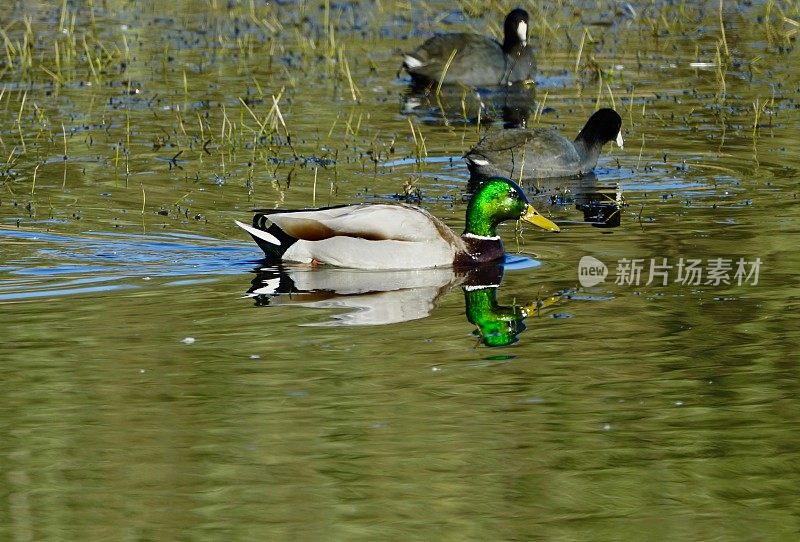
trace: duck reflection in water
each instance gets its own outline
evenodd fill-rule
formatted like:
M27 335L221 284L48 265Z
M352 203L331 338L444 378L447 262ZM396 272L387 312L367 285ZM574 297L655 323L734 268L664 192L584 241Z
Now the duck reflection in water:
M484 285L480 286L463 286L467 320L478 328L472 333L479 337L485 345L490 347L510 345L518 341L518 336L528 328L523 321L530 317L540 315L542 309L548 307L561 299L563 295L558 294L523 305L500 305L497 300L498 285Z
M325 309L347 309L347 312L332 315L331 319L302 325L313 326L340 326L383 325L425 318L431 314L440 299L452 289L460 286L464 291L466 319L478 328L475 332L486 346L503 346L513 344L526 328L523 320L536 315L563 297L558 294L524 305L500 305L497 300L497 293L503 278L504 266L518 267L529 266L530 259L508 256L503 264L483 266L466 270L447 268L393 271L365 271L330 267L284 266L257 268L250 287L245 295L254 299L256 306L282 306L289 305Z

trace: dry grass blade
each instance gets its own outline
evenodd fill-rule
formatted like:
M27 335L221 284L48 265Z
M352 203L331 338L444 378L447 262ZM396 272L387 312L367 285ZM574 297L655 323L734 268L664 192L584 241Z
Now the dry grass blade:
M444 66L437 85L436 92L437 96L440 93L447 73L452 62L458 52L457 48L453 50Z

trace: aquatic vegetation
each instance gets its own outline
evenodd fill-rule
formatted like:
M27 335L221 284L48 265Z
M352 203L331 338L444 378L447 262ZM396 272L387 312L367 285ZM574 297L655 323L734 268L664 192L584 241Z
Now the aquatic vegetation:
M353 3L291 2L292 10L270 2L185 2L169 7L61 3L57 9L13 4L0 34L0 151L4 158L0 171L3 195L31 210L29 220L41 209L70 223L74 207L89 207L98 221L118 227L195 229L207 220L219 232L233 233L229 221L248 206L320 205L351 202L366 194L424 202L458 200L462 189L457 158L476 143L489 124L503 117L507 125L556 126L569 133L594 109L613 106L623 114L626 134L639 149L610 158L620 168L636 172L653 171L669 152L658 142L683 129L710 141L716 153L688 157L687 164L710 165L745 136L754 153L763 156L763 138L775 130L793 107L793 90L780 61L794 48L800 11L797 2L773 0L753 7L732 2L631 5L580 10L566 3L530 6L529 35L540 61L537 89L509 109L516 117L508 122L505 101L461 87L452 97L442 92L429 102L400 111L397 102L407 80L396 74L402 52L436 32L478 31L500 39L505 6L461 1L459 10L443 11L437 3L416 5L373 3L366 10ZM656 73L672 80L673 88L661 89ZM114 211L105 210L113 188ZM131 223L129 210L142 218Z

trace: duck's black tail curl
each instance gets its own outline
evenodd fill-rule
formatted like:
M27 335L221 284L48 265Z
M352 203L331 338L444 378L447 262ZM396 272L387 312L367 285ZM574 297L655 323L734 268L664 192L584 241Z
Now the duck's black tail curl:
M256 243L265 253L266 259L271 260L280 260L283 255L289 247L297 241L297 239L286 233L275 224L270 221L268 215L264 213L256 213L253 218L251 227L236 220L236 224L249 233Z

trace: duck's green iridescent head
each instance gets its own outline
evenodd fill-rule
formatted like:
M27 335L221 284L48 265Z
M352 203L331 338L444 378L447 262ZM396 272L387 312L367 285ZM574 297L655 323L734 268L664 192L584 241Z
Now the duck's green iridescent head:
M470 201L467 209L465 234L487 237L497 237L496 226L507 220L523 220L549 231L561 231L558 226L540 214L531 206L521 188L511 180L499 177L487 179L479 188Z

